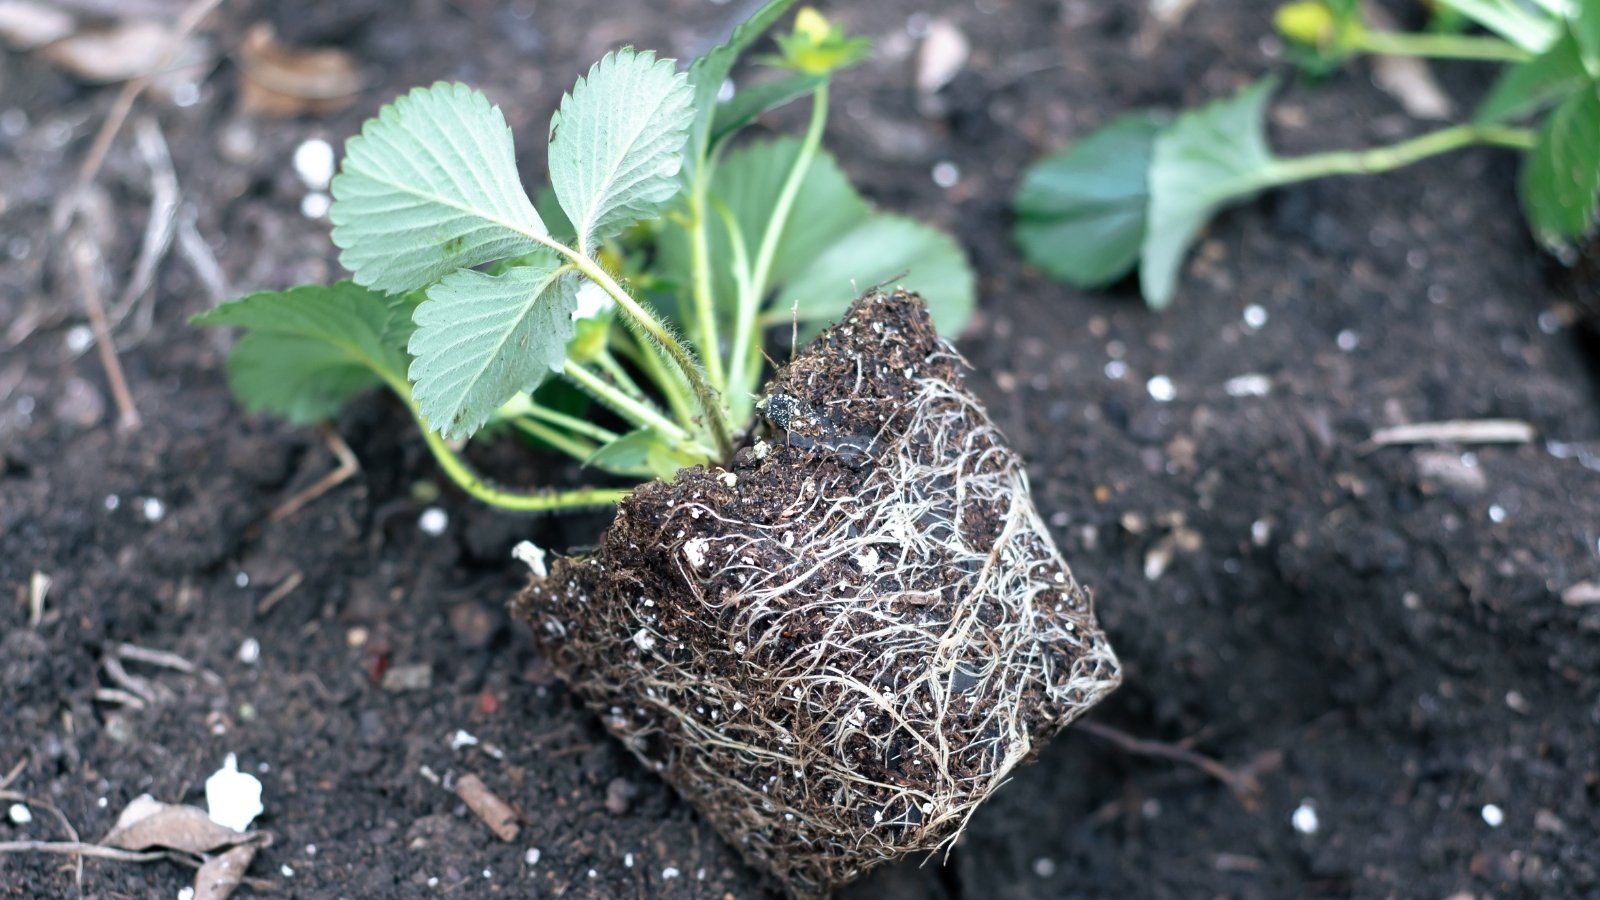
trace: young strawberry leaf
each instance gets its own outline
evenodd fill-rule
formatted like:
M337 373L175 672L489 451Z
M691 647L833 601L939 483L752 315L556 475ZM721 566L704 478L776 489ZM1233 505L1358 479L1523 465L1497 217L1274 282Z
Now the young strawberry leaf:
M860 293L879 284L899 284L922 295L940 333L951 335L961 332L975 305L975 278L960 247L945 233L902 216L877 214L841 236L784 286L766 319L770 323L789 322L792 309L801 322L817 325L840 316Z
M1580 53L1577 41L1569 29L1564 31L1549 49L1531 59L1508 68L1499 78L1479 108L1475 117L1479 122L1490 123L1516 119L1544 110L1591 80Z
M787 223L770 223L772 209L801 149L802 142L793 136L750 143L732 152L719 164L712 186L712 195L727 205L740 227L747 248L759 247L767 227L784 227L772 265L771 277L773 284L782 284L815 260L818 254L870 215L870 208L829 153L819 149L806 172ZM722 247L726 247L727 235L717 228Z
M467 437L483 425L497 409L519 391L533 391L547 375L562 368L566 345L572 336L578 279L551 256L543 262L514 267L497 276L469 269L457 270L428 290L428 298L415 312L417 329L409 344L415 359L408 373L415 384L414 396L430 427L448 438Z
M1015 194L1016 225L1013 234L1025 257L1050 275L1081 288L1101 287L1122 277L1137 263L1145 233L1149 194L1147 179L1154 142L1164 126L1164 119L1150 112L1137 112L1121 117L1058 153L1030 166Z
M652 216L679 191L678 175L693 114L693 93L684 76L675 72L672 60L657 60L654 54L626 49L605 55L563 99L550 125L549 169L553 189L575 227L580 252L593 253L597 244L635 222Z
M332 240L344 250L339 259L360 284L396 294L425 287L454 270L528 252L549 233L520 184L510 131L502 114L481 94L463 85L442 83L416 89L383 108L347 145L341 173L332 181Z
M245 327L250 330L236 344L228 362L229 381L240 402L250 411L269 411L301 424L330 417L353 395L378 384L404 385L406 358L402 347L393 342L391 321L398 309L393 299L346 281L329 286L303 286L284 291L261 291L221 305L190 320L196 325Z
M707 157L719 108L717 99L722 87L740 56L782 17L797 0L771 0L734 29L728 40L695 61L688 70L687 77L693 91L693 120L690 128L689 149L686 165L692 169Z
M1207 221L1223 206L1246 199L1272 183L1274 158L1267 145L1264 131L1266 106L1277 80L1268 78L1249 86L1233 97L1184 113L1155 140L1149 177L1150 203L1141 254L1140 280L1143 297L1152 308L1164 309L1172 299L1179 271L1191 244Z
M1595 225L1597 214L1597 193L1600 189L1600 88L1590 84L1568 96L1545 120L1539 130L1535 147L1530 151L1521 174L1521 191L1526 215L1536 234L1546 241L1557 244L1583 236Z

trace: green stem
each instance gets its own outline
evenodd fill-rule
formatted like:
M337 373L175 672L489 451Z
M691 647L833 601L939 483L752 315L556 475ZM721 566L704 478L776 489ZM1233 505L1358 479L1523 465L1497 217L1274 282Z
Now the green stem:
M735 421L745 421L753 413L754 403L752 396L756 386L746 383L744 355L748 343L756 339L758 331L754 320L760 304L760 295L750 282L751 274L748 251L743 234L732 211L723 203L717 202L714 207L728 235L736 294L739 300L735 330L735 343L730 349L730 371L735 379L729 383L728 400Z
M569 378L619 415L636 426L654 428L669 439L682 443L691 443L691 436L681 428L648 403L635 399L576 362L567 359L563 367L563 373Z
M516 512L544 512L613 505L632 493L629 489L582 488L542 493L530 493L500 489L490 484L480 476L436 433L429 429L418 414L418 422L422 424L426 443L439 465L455 483L471 496L491 506Z
M750 273L749 283L750 293L739 300L739 325L735 335L733 365L736 389L748 392L758 389L755 360L758 329L756 323L759 306L766 292L777 249L799 191L818 151L828 115L829 101L829 86L825 82L814 92L812 114L793 167L790 171L775 204Z
M539 241L566 257L572 265L605 291L655 345L664 350L688 381L695 395L717 451L723 459L730 459L733 452L732 431L718 393L707 383L705 375L692 355L659 319L641 305L601 266L588 256L545 237L538 237Z
M692 291L697 323L700 333L700 352L705 362L708 379L721 390L726 391L728 384L721 357L719 330L715 309L710 269L710 257L706 214L706 196L711 176L710 170L702 169L695 177L689 196L690 219L688 226L691 248Z
M1502 62L1520 62L1531 58L1532 54L1500 38L1481 36L1445 34L1418 34L1382 31L1363 31L1352 38L1349 49L1383 55L1442 59Z
M603 348L595 357L593 361L623 390L636 399L644 399L646 395L622 365L617 361L608 348Z
M580 462L585 462L598 450L598 446L588 441L565 432L558 428L529 416L511 419L511 426L543 442Z
M693 393L683 376L669 366L660 353L650 347L646 339L640 337L635 330L626 329L621 332L625 339L618 342L618 348L626 358L638 365L665 396L674 416L687 428L693 428L695 424L694 402Z
M1470 146L1485 145L1527 150L1535 146L1535 134L1527 129L1472 123L1466 123L1431 132L1390 146L1354 151L1336 151L1276 160L1252 178L1258 182L1256 190L1333 175L1375 174L1394 170L1433 156Z
M412 395L411 386L403 377L392 377L385 375L384 379L410 410L422 433L426 444L439 466L454 483L469 495L490 506L516 512L548 512L615 505L631 493L630 489L598 488L583 488L535 493L503 489L492 485L475 472L460 455L429 427Z
M533 402L525 412L526 417L565 429L575 434L588 438L601 444L606 444L617 439L621 436L608 429L584 419L566 414Z

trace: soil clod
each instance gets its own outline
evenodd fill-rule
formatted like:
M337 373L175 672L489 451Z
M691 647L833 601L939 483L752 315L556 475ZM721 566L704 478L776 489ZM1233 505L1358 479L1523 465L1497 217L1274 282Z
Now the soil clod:
M1119 664L1095 621L1089 596L1075 581L1034 508L1022 464L963 383L965 363L934 331L920 297L874 292L863 297L776 376L763 403L766 430L729 471L686 468L673 484L647 484L626 500L594 556L557 560L517 601L560 673L637 756L689 798L746 858L801 896L823 893L882 862L953 842L975 808L1050 737L1119 684Z

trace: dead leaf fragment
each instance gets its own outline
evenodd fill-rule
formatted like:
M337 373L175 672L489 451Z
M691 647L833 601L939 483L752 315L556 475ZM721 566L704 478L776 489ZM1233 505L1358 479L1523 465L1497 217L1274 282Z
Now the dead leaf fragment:
M260 833L251 832L241 833L214 822L207 813L195 807L163 803L146 794L134 799L124 810L110 833L101 841L102 845L135 851L161 847L200 855L256 839Z
M246 843L234 847L207 860L196 873L194 885L194 900L226 900L242 882L258 848L257 843Z
M49 4L27 0L0 0L0 39L13 50L24 51L36 49L71 35L76 30L76 23L71 15Z
M41 53L58 66L83 80L94 83L113 83L153 74L158 67L163 68L157 81L176 80L198 81L215 61L209 43L203 38L191 34L184 37L166 65L162 65L168 50L177 33L172 26L150 21L137 20L124 22L112 28L78 33L48 46Z
M363 86L363 80L353 56L337 48L298 48L279 42L271 25L259 23L252 27L239 48L238 62L241 73L241 102L246 112L263 116L286 117L302 114L329 114L351 105Z

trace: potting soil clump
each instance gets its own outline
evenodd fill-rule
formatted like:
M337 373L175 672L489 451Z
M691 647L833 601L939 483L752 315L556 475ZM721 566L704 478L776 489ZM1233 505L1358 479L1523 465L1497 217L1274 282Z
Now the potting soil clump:
M625 501L594 556L559 560L516 601L560 674L637 756L685 795L751 863L772 873L796 896L820 894L882 862L949 843L1010 770L1119 683L1119 664L1094 619L1090 598L1073 578L1032 503L1024 468L963 382L964 361L936 334L920 297L899 292L868 294L778 373L767 389L762 434L726 469L685 469L674 483L646 484Z

